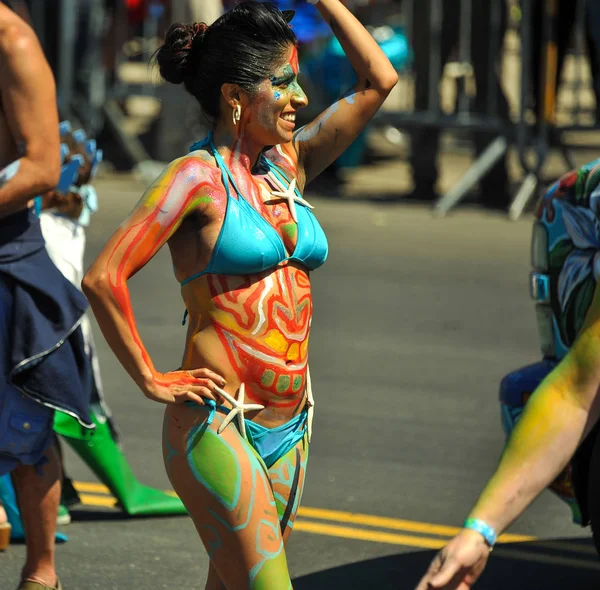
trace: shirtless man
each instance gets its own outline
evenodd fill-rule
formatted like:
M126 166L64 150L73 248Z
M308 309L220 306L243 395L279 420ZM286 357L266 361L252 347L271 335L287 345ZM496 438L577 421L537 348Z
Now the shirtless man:
M24 236L37 238L38 224L26 212L32 198L54 188L58 182L60 170L60 156L56 88L52 73L36 36L28 24L4 5L0 5L0 475L11 472L18 496L26 536L27 554L19 590L48 590L60 588L54 566L54 549L57 514L60 496L60 466L52 444L53 409L39 402L48 396L25 395L9 382L9 370L13 369L14 357L12 331L15 325L11 308L18 279L11 275L5 263L9 260L18 266L20 244L15 248L14 243ZM44 254L36 250L34 254L38 263L51 274L55 269L48 269ZM0 523L7 520L5 512L0 506ZM16 425L17 415L23 421Z

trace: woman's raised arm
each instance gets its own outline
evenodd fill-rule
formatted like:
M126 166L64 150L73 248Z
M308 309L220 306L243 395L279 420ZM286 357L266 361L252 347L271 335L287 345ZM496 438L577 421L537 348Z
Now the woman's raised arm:
M319 0L316 4L317 9L330 26L344 50L358 78L356 85L312 122L302 128L295 134L294 141L308 182L314 178L341 155L357 137L380 107L398 80L397 72L371 35L346 7L338 0Z
M204 188L208 183L204 181L206 173L202 163L192 158L183 158L172 163L147 191L130 215L111 237L84 277L82 286L105 338L122 365L146 396L162 403L181 403L189 399L202 404L202 397L215 398L213 392L215 383L223 387L225 381L213 372L203 369L192 371L176 371L164 374L158 372L141 340L134 318L127 281L149 262L175 232L189 211L202 209L206 200Z

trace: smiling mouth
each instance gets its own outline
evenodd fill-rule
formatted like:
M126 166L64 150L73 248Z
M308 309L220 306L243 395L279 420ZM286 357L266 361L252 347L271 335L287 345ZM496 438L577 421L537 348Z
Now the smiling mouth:
M296 114L294 113L286 113L288 114L284 114L280 115L280 118L285 121L289 123L295 124L296 120Z

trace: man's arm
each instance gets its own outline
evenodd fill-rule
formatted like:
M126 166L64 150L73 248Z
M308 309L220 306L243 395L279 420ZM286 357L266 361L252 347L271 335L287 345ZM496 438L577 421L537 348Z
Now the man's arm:
M21 157L13 167L12 173L4 181L0 180L0 218L26 207L30 199L55 187L58 181L60 172L60 155L56 90L53 75L33 30L15 14L4 6L0 6L0 90L1 108L4 113L13 140L19 148Z

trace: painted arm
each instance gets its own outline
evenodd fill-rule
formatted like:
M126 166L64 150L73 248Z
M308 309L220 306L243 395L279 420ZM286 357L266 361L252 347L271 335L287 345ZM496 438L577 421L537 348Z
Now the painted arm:
M302 128L295 134L294 143L306 175L306 182L309 182L334 161L350 146L381 106L397 82L398 76L391 63L369 33L345 6L338 0L320 0L316 6L322 16L329 24L344 50L358 78L357 84L342 98L336 102L309 124Z
M12 139L21 152L21 157L7 169L0 171L0 217L8 215L26 207L31 198L54 188L58 182L60 171L60 158L58 120L55 83L52 73L33 30L6 7L0 6L0 87L1 109L4 113ZM10 140L5 136L4 141Z
M164 374L157 371L140 337L133 314L127 280L144 267L177 230L187 214L193 210L202 211L205 206L205 167L195 159L183 158L172 163L149 189L130 215L107 242L99 256L85 275L82 286L107 342L125 369L148 398L165 403L182 403L188 399L203 404L202 397L215 399L213 392L215 384L222 386L226 383L220 376L206 369L187 371L175 371Z
M483 520L501 534L558 475L572 458L578 446L588 434L600 416L600 288L598 287L581 331L568 354L540 385L528 402L522 415L508 442L497 470L489 481L469 517ZM477 578L485 566L489 550L481 534L464 528L438 555L417 590L432 588L462 588L450 582L461 569L466 582L471 583Z

